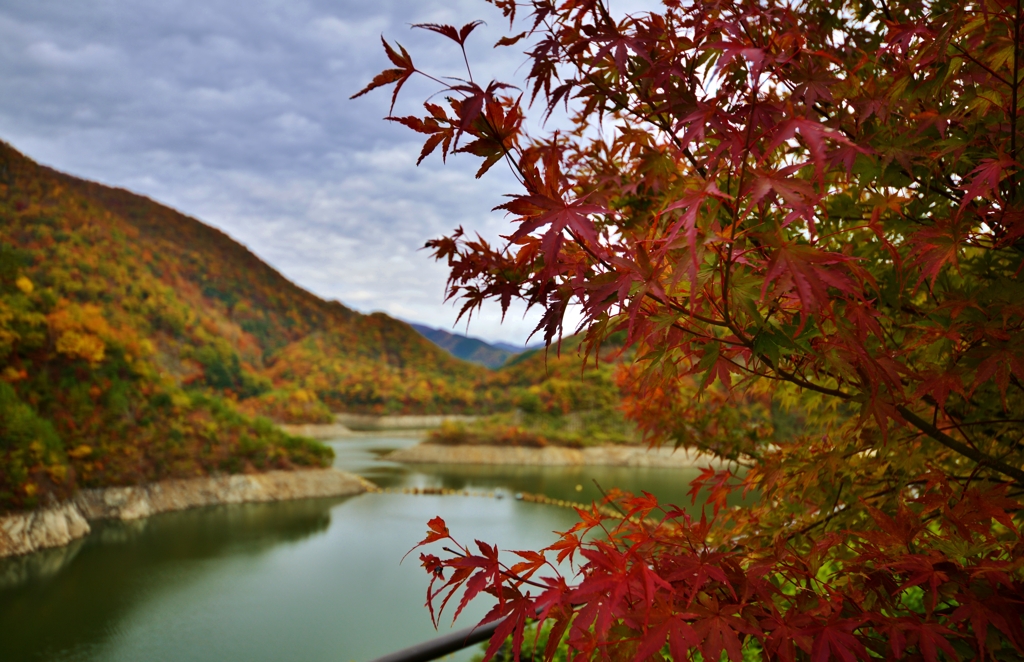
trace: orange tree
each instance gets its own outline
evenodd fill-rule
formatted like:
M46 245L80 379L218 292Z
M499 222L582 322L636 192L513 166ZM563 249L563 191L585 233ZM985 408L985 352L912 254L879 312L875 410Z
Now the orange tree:
M490 0L509 18L510 34L497 45L525 44L529 71L523 86L437 78L444 102L427 102L423 117L389 117L427 136L423 152L479 156L482 172L505 161L521 185L501 207L513 218L505 247L456 233L428 244L451 268L449 292L471 311L488 300L521 299L544 310L540 329L549 342L560 335L567 305L581 305L589 348L621 330L637 354L630 411L652 441L697 444L738 460L744 471L706 471L693 487L711 490L707 517L695 518L646 496L618 498L622 516L610 519L595 508L547 550L521 552L507 565L489 545L460 546L437 519L423 543L445 542L444 555L422 554L432 580L427 602L443 604L462 588L461 604L485 592L498 601L485 620L503 619L487 655L511 635L518 652L526 620L537 614L552 626L548 657L561 637L574 659L742 659L1010 659L1024 654L1024 585L1019 496L1024 492L1024 282L1024 194L1021 179L1021 5L1019 0L665 0L657 10L614 17L603 0ZM789 434L711 434L734 398L766 395L801 412L802 423ZM394 84L396 93L419 70L405 49L384 44L393 65L363 90ZM523 121L530 110L566 118L562 129L528 134ZM743 509L724 509L723 495L736 488L755 492L759 502ZM473 23L461 28L423 24L463 48ZM692 386L713 396L695 407Z

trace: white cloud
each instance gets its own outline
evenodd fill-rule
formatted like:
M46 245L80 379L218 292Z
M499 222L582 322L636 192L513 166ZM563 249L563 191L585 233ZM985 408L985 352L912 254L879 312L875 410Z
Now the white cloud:
M431 260L422 243L460 226L494 241L509 228L502 214L490 211L515 184L511 175L496 168L482 180L474 180L475 159L458 157L443 167L438 154L415 168L421 137L381 118L388 112L390 92L378 91L352 102L347 98L389 64L380 45L380 35L407 46L417 62L438 75L463 75L461 55L453 43L422 30L409 30L410 23L488 21L471 38L470 50L476 76L510 79L523 59L514 49L490 49L507 24L496 9L478 0L307 0L238 2L234 0L122 0L114 4L106 0L18 0L0 6L0 137L43 163L90 179L135 190L221 228L304 287L364 311L381 310L403 318L450 329L458 309L443 302L446 267ZM469 332L484 338L523 341L536 323L536 315L524 321L521 309L510 313L504 326L497 305L476 316ZM412 80L395 113L416 113L435 85Z
M49 41L43 41L30 44L26 50L28 57L37 62L49 67L79 70L113 66L117 58L117 52L112 48L99 44L87 44L81 47L65 49Z
M329 49L351 49L366 43L366 35L380 35L389 28L390 24L385 16L378 15L367 17L361 20L343 20L336 16L318 16L310 21L311 36L319 40L322 46Z

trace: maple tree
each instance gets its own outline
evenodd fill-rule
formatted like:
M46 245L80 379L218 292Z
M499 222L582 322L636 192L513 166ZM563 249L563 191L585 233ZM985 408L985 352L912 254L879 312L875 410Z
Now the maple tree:
M487 543L461 547L438 518L422 544L444 542L448 553L420 557L433 578L427 602L442 608L463 588L457 611L483 592L497 599L485 621L502 620L486 653L489 658L509 636L518 656L527 620L537 616L552 628L546 658L565 637L571 659L772 659L1008 659L1024 655L1024 546L1019 533L1024 466L1024 196L1021 189L1021 4L1007 0L733 0L665 0L657 10L614 17L604 0L489 0L509 19L510 33L497 46L526 45L527 75L522 90L504 83L434 77L445 101L427 101L423 116L389 117L427 136L420 161L434 151L482 158L479 174L504 161L521 185L501 207L513 218L506 246L493 246L460 230L427 245L451 267L449 291L469 313L491 299L506 309L513 297L544 310L540 329L549 343L560 336L567 305L580 305L589 352L615 331L638 356L626 378L632 393L626 408L651 441L695 446L738 460L736 471L705 471L692 487L711 493L705 515L697 517L647 496L609 495L622 512L614 519L595 507L547 550L517 552L518 561L506 565ZM784 435L753 418L733 421L735 405L769 400L799 413L800 422ZM421 73L407 50L383 42L392 64L360 93L394 84L393 104L406 80ZM463 48L478 22L461 27L422 24ZM564 118L562 129L526 130L526 113ZM740 509L722 507L731 489L757 493L757 504ZM558 570L562 562L575 563L568 578Z

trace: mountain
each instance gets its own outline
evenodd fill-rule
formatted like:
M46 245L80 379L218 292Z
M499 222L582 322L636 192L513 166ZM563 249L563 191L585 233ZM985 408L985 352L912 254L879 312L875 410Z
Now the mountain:
M544 345L539 345L521 346L505 342L499 341L497 342L489 343L495 348L503 350L512 354L519 354L527 351L536 350Z
M501 366L512 356L525 350L527 348L518 348L508 343L488 343L482 340L410 322L411 327L433 343L460 359L485 366L493 369Z
M503 406L502 394L486 387L491 377L485 368L458 360L432 344L406 324L382 314L363 315L301 289L224 233L137 194L78 179L37 164L0 142L0 509L29 507L50 496L61 497L78 487L129 484L165 478L330 463L329 448L283 434L260 415L282 422L330 421L332 411L379 413L481 412Z

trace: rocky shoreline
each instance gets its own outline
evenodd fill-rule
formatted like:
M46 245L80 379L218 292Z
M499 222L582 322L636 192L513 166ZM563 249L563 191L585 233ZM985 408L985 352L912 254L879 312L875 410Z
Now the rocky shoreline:
M387 460L406 463L514 465L571 466L617 466L663 468L688 468L710 466L720 467L726 466L726 462L714 456L667 448L649 449L643 446L607 446L589 447L580 449L550 446L539 448L480 445L446 445L422 443L415 446L395 451L385 456Z
M373 485L360 477L334 468L291 471L274 471L263 473L162 481L146 485L82 490L72 500L46 508L0 515L0 557L21 555L44 549L63 546L91 532L89 522L106 519L134 520L159 513L213 505L281 501L293 499L354 495L375 489Z

